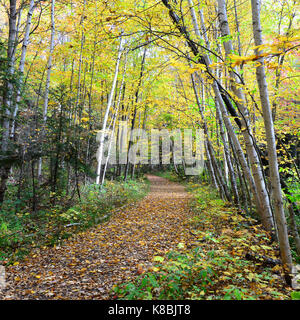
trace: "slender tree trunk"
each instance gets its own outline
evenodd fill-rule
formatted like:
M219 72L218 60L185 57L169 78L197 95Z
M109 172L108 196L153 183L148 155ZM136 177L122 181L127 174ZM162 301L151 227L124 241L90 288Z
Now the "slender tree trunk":
M55 0L52 0L51 5L51 30L50 49L48 61L46 82L44 99L43 120L43 124L42 137L44 138L46 127L47 118L48 106L49 94L50 82L52 66L53 53L54 49L55 33ZM41 181L42 171L42 157L39 158L38 169L38 179L39 183Z
M80 99L81 89L81 79L83 55L83 51L85 39L85 35L83 26L84 16L85 12L86 0L84 0L83 5L81 22L80 23L80 27L82 28L81 37L80 53L78 71L78 75L77 90L75 106L74 117L74 128L76 128L77 116L78 107Z
M113 136L115 131L115 127L119 112L119 109L125 81L124 82L126 72L127 60L127 53L125 57L124 67L123 72L122 79L119 91L118 99L116 105L115 112L113 117L112 134L111 138L109 143L108 152L105 165L103 172L101 184L101 188L103 186L107 169L108 164L111 151L112 142L114 137Z
M109 112L111 108L114 96L117 79L117 78L119 71L119 67L121 58L123 51L123 39L122 34L120 38L120 43L118 51L118 55L116 64L114 77L112 85L110 94L109 96L106 110L102 126L102 131L100 137L98 155L98 162L97 171L96 184L98 185L100 184L100 180L102 161L103 151L104 145L105 131L106 129Z
M82 30L81 35L80 57L79 58L78 75L77 90L74 114L74 129L75 151L75 164L74 168L75 176L75 183L77 194L80 199L79 175L78 162L80 154L80 137L77 137L78 132L80 124L82 114L82 110L84 103L85 96L83 93L85 89L86 69L85 67L83 86L81 83L81 79L83 60L83 52L85 41L85 35L83 23L84 23L85 16L86 0L84 0L83 3L82 15L80 23L80 26ZM82 100L82 94L84 95ZM78 125L76 124L78 120Z
M86 155L85 164L88 165L90 154L90 133L92 129L91 119L92 103L92 95L94 80L95 67L96 47L97 42L96 37L96 29L95 31L95 36L93 52L92 57L92 71L91 78L90 89L88 94L89 104L88 114L89 118L88 138L87 144ZM86 182L86 177L85 175L85 184Z
M251 131L247 108L244 104L245 99L242 90L236 84L240 85L240 82L236 75L236 71L230 70L229 72L232 80L231 85L232 90L239 99L238 105L239 109L242 114L241 121L242 126L241 130L243 135L253 175L258 193L258 196L260 200L260 208L262 212L264 226L271 231L273 227L273 223L271 207L261 166L257 152L255 148L255 142ZM221 34L223 37L230 36L229 24L228 23L225 0L218 0L218 15ZM223 42L224 49L227 57L234 51L231 38Z
M129 170L129 159L128 154L129 156L130 149L133 143L132 133L134 128L135 124L137 109L137 104L139 100L139 92L142 82L143 75L144 71L145 61L146 57L147 47L145 47L141 64L141 68L139 80L137 88L135 94L135 103L133 117L131 127L131 136L129 142L127 156L127 162L125 168L124 182L125 180L126 182Z
M263 113L263 118L265 126L267 145L268 156L270 169L270 177L273 193L275 219L278 232L278 237L282 261L285 266L291 271L292 261L288 236L286 220L284 210L278 165L274 129L272 115L264 65L264 58L262 57L257 60L259 64L256 69L256 76L259 88L261 104ZM262 30L260 20L260 8L258 0L251 0L253 30L255 46L260 46L263 44L262 37ZM260 49L256 48L256 53L258 56L262 53Z
M237 34L238 50L240 57L242 54L242 50L240 38L240 33L239 22L238 18L237 7L236 0L234 0L234 4L235 20L236 30ZM241 68L242 70L242 67Z
M250 135L246 135L246 143L247 149L250 154L251 162L251 166L254 171L255 183L247 163L238 139L230 122L225 105L225 100L229 100L224 91L222 94L221 90L224 90L214 77L212 86L216 97L220 107L225 125L235 147L245 175L247 178L254 196L257 208L264 226L268 230L272 230L273 223L269 205L268 204L268 199L266 190L263 186L263 181L260 177L259 172L260 167L258 167L259 163L252 140L250 139ZM209 67L211 63L209 56L205 54L199 56L200 53L190 38L189 34L181 24L180 19L170 6L169 1L163 0L163 2L169 10L169 13L174 23L181 32L187 41L190 48L195 56L199 57L198 62L206 65L207 69L206 71L212 78L212 73ZM197 23L196 15L193 9L192 0L189 0L192 15L194 23ZM258 186L260 192L256 192L256 183ZM240 121L235 121L239 124L240 124ZM200 30L197 26L195 29Z
M272 221L262 205L258 194L256 189L256 185L253 178L249 168L243 152L239 141L232 126L229 116L227 112L223 97L220 91L220 84L213 80L212 87L222 114L224 123L232 141L235 148L241 165L245 176L246 176L254 196L257 208L262 220L262 222L266 229L271 230L272 228ZM180 19L177 15L172 9L170 5L168 0L163 0L163 2L169 10L170 17L171 17L174 23L186 39L189 46L195 56L199 56L200 53L197 48L191 40L187 32L180 23ZM200 62L206 65L208 74L211 74L208 67L211 63L209 56L205 54L200 56L199 61ZM193 5L192 0L188 0L190 5L193 23L197 24L197 21L195 12L193 9ZM195 30L200 30L196 25ZM201 39L200 33L198 33L198 37Z
M37 198L36 193L35 176L35 161L31 161L31 167L32 183L32 207L33 213L35 213L37 208Z
M220 133L222 140L224 149L224 153L227 167L228 167L229 175L234 198L234 202L240 209L240 205L238 192L237 187L236 178L231 160L230 156L230 152L224 129L221 112L220 111L219 107L216 108L217 113L217 117L219 121L220 127ZM216 100L216 104L218 103Z
M285 56L285 54L283 54L278 56L278 65L276 68L275 74L276 78L274 96L277 96L279 91L279 87L281 78L282 68L284 62ZM287 37L290 33L292 26L294 18L296 15L296 11L291 14L288 27L285 33ZM272 118L274 122L276 118L277 108L277 99L273 99L272 110ZM296 10L297 6L295 6L296 2L295 0L294 3L290 6ZM282 16L282 12L281 10L281 16L280 23L281 25ZM280 24L279 27L278 33L280 36Z
M210 174L212 182L212 186L213 185L215 189L218 189L218 186L215 174L210 155L207 144L207 141L205 141L205 147L207 159L208 165L208 170Z
M53 175L52 182L52 192L56 193L56 188L58 175L59 167L59 161L61 150L61 142L63 131L63 122L62 122L64 114L64 105L60 103L59 126L58 131L58 135L55 142L56 142L56 157L54 163Z
M296 251L298 255L299 257L300 255L300 240L297 223L296 224L296 219L293 207L292 205L289 205L288 208L290 216L290 224L292 233L295 243Z
M3 98L4 106L4 116L2 122L1 150L1 152L4 156L7 152L9 147L10 137L10 124L12 112L13 90L13 85L12 80L14 75L15 61L15 52L17 32L17 17L16 0L10 0L9 13L9 24L8 47L7 51L8 69L8 79L5 84L6 88ZM6 165L1 165L0 170L0 207L2 204L4 199L6 188L7 181L9 174L11 166L8 162Z
M24 37L22 48L21 57L19 67L19 74L20 78L18 86L17 93L16 101L13 113L12 120L11 133L11 137L15 136L14 135L15 127L15 119L17 115L21 98L21 93L23 82L24 71L27 49L29 42L30 31L32 18L34 9L35 9L35 2L34 0L30 0L29 8L28 11Z
M13 86L12 79L14 75L15 65L15 52L16 48L17 28L17 15L16 0L10 0L9 15L9 24L8 47L7 51L8 71L8 79L5 84L6 84L6 88L3 99L4 105L4 114L2 135L1 148L4 154L7 150L9 142L9 133L11 116L12 112L13 94Z
M220 169L216 160L213 147L209 137L208 127L207 126L200 101L196 87L195 81L193 75L191 75L192 82L198 108L202 120L204 132L206 136L207 147L207 151L208 151L212 169L213 169L215 178L218 183L220 194L223 198L224 195L228 201L232 201L231 200L230 194L225 181L224 180Z

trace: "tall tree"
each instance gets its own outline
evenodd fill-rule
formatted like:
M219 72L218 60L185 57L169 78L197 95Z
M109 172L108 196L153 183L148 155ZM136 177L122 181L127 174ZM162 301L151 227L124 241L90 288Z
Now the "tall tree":
M15 56L17 36L17 0L10 0L10 3L8 16L9 22L8 21L9 29L7 51L7 79L5 82L5 87L3 99L4 109L3 113L2 126L1 148L1 152L3 156L7 155L9 150L10 134L10 126L12 113L13 97L13 82L15 67ZM10 165L9 161L5 161L4 164L1 164L0 171L0 175L1 179L0 184L0 206L5 198L4 197L6 189L6 185L11 165Z
M262 30L260 18L260 5L258 0L251 0L252 14L253 32L256 49L255 50L258 57L258 64L256 70L256 78L258 83L261 103L266 134L268 156L270 169L270 178L273 191L272 193L274 201L274 209L276 224L278 231L278 237L282 261L287 268L288 271L291 271L292 263L286 220L284 211L278 164L276 148L274 128L268 90L264 65L264 60L261 49L263 44L262 35Z
M102 126L102 130L100 134L99 143L98 156L97 154L98 159L97 170L96 184L100 185L101 172L104 147L104 141L106 133L108 117L110 112L115 94L115 90L118 76L120 63L124 48L124 42L122 34L121 34L120 38L120 42L118 50L117 62L116 63L114 76L108 101L103 121Z
M47 118L48 109L49 95L50 82L51 76L52 66L53 54L55 42L55 0L51 0L51 36L50 41L49 56L47 66L47 72L45 89L44 98L43 119L43 125L42 136L46 135L45 134ZM42 170L42 157L40 157L38 165L38 177L39 181L41 180Z

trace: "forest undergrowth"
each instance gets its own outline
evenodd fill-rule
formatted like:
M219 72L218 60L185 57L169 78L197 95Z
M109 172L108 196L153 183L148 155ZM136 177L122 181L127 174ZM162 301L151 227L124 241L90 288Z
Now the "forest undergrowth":
M20 203L15 200L9 200L15 198L13 185L8 187L11 195L7 201L5 201L0 211L0 264L7 265L16 263L26 257L31 250L43 246L52 246L59 245L74 234L87 229L108 219L113 209L118 208L138 200L145 196L148 190L149 185L147 181L143 179L120 181L106 181L105 185L101 188L94 184L80 187L80 198L76 194L74 198L65 195L53 194L51 199L39 199L40 205L34 213L32 209L31 201L24 200Z
M191 243L187 242L178 243L176 250L169 251L166 255L153 257L153 264L152 268L144 272L133 282L124 283L115 287L116 298L123 299L156 299L231 300L261 300L270 299L274 300L299 299L299 293L287 286L284 280L284 271L280 262L279 246L254 218L243 214L229 203L220 199L217 192L204 182L198 183L184 181L186 188L193 196L190 204L194 214L188 224L190 234L196 235L195 241ZM173 181L180 181L179 177L168 172L158 174Z

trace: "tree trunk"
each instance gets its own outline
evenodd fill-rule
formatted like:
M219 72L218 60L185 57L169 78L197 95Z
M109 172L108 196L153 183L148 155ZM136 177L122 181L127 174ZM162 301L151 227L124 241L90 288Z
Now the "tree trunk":
M239 196L238 193L236 179L235 173L233 167L230 156L230 152L224 129L221 112L220 111L219 107L216 107L217 115L218 120L220 125L220 133L222 140L224 149L224 153L227 167L229 172L230 180L234 198L234 203L240 208ZM218 103L216 100L216 104Z
M17 32L17 25L16 27L17 17L16 0L10 0L9 15L9 24L8 47L7 51L8 69L8 73L9 77L5 84L6 88L3 98L4 106L4 116L2 122L1 150L1 152L4 156L6 154L9 148L10 136L10 123L12 111L13 91L13 85L12 80L14 73L15 65L15 52ZM3 202L5 194L7 181L9 174L11 166L8 162L0 167L0 207Z
M98 155L97 175L96 180L96 184L98 185L100 184L100 180L102 161L103 151L104 145L105 131L106 129L109 112L112 105L113 100L114 96L117 79L117 78L119 71L119 67L121 58L123 51L123 39L122 34L120 38L120 43L118 51L118 55L116 64L114 77L112 85L110 94L109 96L106 110L102 126L102 131L100 137Z
M45 91L44 100L43 119L43 123L42 138L44 138L46 127L48 107L49 93L50 83L52 64L53 53L54 49L55 31L55 0L52 0L51 7L51 34L50 45L50 49L47 67L47 73ZM39 158L38 169L38 180L40 183L42 172L42 157Z
M112 142L114 137L112 136L114 135L116 122L118 117L120 104L124 86L124 81L126 72L127 60L127 55L126 53L125 59L123 72L121 84L120 86L118 98L116 106L115 111L113 118L112 133L109 144L107 157L106 160L105 166L103 172L101 184L101 188L103 186L107 169L108 164L111 151Z
M199 113L200 113L203 125L204 132L206 136L206 143L207 149L209 156L211 167L213 169L215 178L220 191L220 194L223 199L224 195L228 201L231 201L230 193L229 192L226 183L223 178L221 171L216 160L213 147L209 137L208 127L207 126L200 101L196 87L195 81L193 75L191 75L192 83L196 100L198 107Z
M290 216L290 224L292 233L295 243L296 251L298 255L299 257L300 255L300 239L299 235L298 228L296 221L294 210L292 205L289 205L288 208Z
M139 100L139 92L142 82L143 75L144 71L145 61L146 57L147 47L145 47L141 64L141 68L140 73L138 85L135 94L135 103L133 117L131 127L131 133L132 133L134 128L135 124L137 109L137 104ZM133 143L132 138L132 134L131 136L129 142L127 154L127 162L125 168L125 172L124 181L126 181L128 176L129 168L129 159L128 154L129 156L130 149Z
M29 41L30 31L32 18L34 9L35 9L35 2L34 0L30 0L29 8L28 11L26 24L24 38L22 48L21 57L19 67L20 80L19 81L19 86L17 90L17 94L15 107L13 113L12 120L11 133L11 137L13 138L15 130L15 119L17 115L20 101L21 99L21 93L23 82L23 78L27 49Z
M247 108L244 104L245 99L241 88L235 85L241 83L235 73L232 69L229 71L232 81L230 82L232 90L239 100L237 104L241 113L241 129L244 139L252 171L260 201L260 207L264 226L267 230L271 231L273 227L272 212L261 166L257 152L255 148L255 142L251 131ZM218 17L222 37L230 36L229 26L227 16L225 0L218 0ZM234 51L233 49L232 40L229 39L223 42L223 44L227 58Z
M284 210L278 165L274 130L268 90L264 65L264 58L262 57L257 60L259 64L256 69L256 76L259 88L261 103L266 134L268 156L269 160L270 174L274 204L274 209L276 225L278 230L278 237L282 261L287 268L288 271L291 271L292 265L292 260L288 236L286 220ZM263 44L262 39L262 30L260 20L260 15L259 0L251 0L252 14L253 31L255 46L260 46ZM262 54L261 50L257 47L256 52L257 57Z

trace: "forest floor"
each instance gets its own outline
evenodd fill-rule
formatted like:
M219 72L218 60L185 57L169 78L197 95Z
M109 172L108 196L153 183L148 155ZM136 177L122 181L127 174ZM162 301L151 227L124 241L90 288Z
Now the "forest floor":
M200 247L202 252L197 251L197 256L192 256L191 251L185 255L195 260L189 267L198 275L200 270L205 270L205 278L212 269L214 274L209 281L191 279L193 272L186 277L186 262L176 261L164 271L163 278L167 279L168 271L171 277L178 273L178 281L185 280L180 284L181 295L177 298L186 299L240 299L246 298L269 299L289 299L290 293L279 275L280 267L275 265L273 276L271 270L264 267L264 261L247 261L242 259L249 250L258 255L262 253L270 257L276 258L276 248L269 245L269 238L260 228L218 199L212 198L208 189L197 189L199 194L187 193L184 186L161 177L148 175L150 182L150 192L143 200L115 210L111 216L110 220L84 232L75 235L60 246L35 249L24 261L18 262L6 269L6 287L0 295L0 299L107 299L126 298L126 289L113 293L112 289L127 283L131 283L131 289L145 275L160 270L164 270L165 266L156 264L154 256L162 262L163 258L170 250L186 252ZM149 298L149 292L161 291L165 285L174 284L175 279L157 284L160 276L158 272L152 279L155 283L153 288L148 289L147 295L131 295L133 299ZM176 293L173 297L166 294L163 298L176 298L179 291L171 289ZM233 285L240 287L239 291ZM195 201L196 205L190 205Z
M182 241L189 241L193 236L186 226L192 214L188 204L191 195L184 191L184 187L160 177L148 175L151 185L149 194L140 202L125 207L121 212L117 209L112 215L110 220L85 232L75 235L63 245L50 248L46 247L34 250L24 261L7 268L6 273L7 281L7 287L0 298L5 299L106 299L110 297L112 286L116 283L129 280L135 277L151 264L151 260L154 255L162 254L173 248Z

